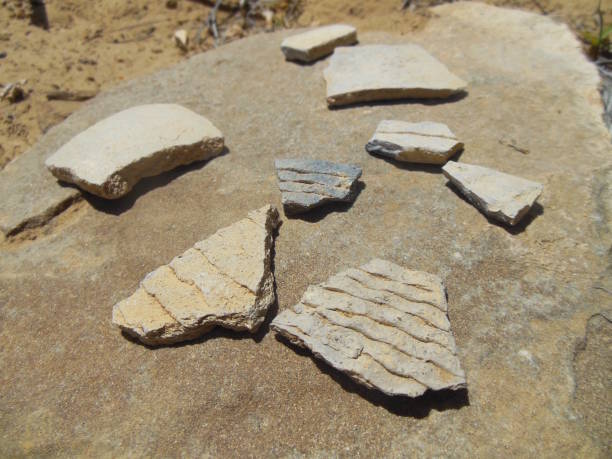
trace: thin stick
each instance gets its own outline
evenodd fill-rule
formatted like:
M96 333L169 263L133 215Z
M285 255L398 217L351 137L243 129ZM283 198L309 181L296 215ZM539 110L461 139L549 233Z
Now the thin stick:
M221 4L222 0L217 0L214 6L210 12L208 18L208 27L212 34L214 38L215 43L215 47L218 46L219 37L217 21L217 12Z
M597 46L597 57L600 54L602 45L603 25L603 14L601 8L601 0L599 0L597 9L597 13L599 20L599 30Z
M133 29L152 25L161 23L166 22L170 20L170 18L164 18L166 19L155 20L138 23L118 28L114 29L110 29L109 28L108 33L114 33Z

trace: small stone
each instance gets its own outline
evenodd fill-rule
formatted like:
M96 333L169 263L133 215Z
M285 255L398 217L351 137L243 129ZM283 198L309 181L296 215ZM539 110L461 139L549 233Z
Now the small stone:
M426 390L463 389L467 387L465 374L461 366L447 313L447 304L444 286L437 276L422 272L409 270L387 261L376 259L357 269L349 269L334 276L324 283L308 287L300 302L292 308L283 311L271 322L271 329L294 344L311 350L313 354L366 387L379 390L388 395L421 396Z
M275 15L274 11L273 11L269 9L265 9L261 14L264 19L265 23L265 30L268 31L272 31L274 28L274 19Z
M107 199L115 199L127 194L140 179L158 174L192 162L211 158L220 154L224 146L223 134L207 119L181 106L173 104L152 104L133 107L106 118L77 135L46 160L45 165L58 179L74 184L91 193Z
M209 238L199 242L169 263L148 274L134 294L113 306L112 322L124 331L148 345L168 344L196 338L218 326L234 330L255 333L263 322L270 305L275 302L274 280L271 265L274 229L281 223L275 207L268 205L260 209L249 213L248 217L218 231Z
M89 58L80 58L78 62L84 65L90 65L94 66L97 65L97 60Z
M353 103L410 98L446 98L465 90L466 82L450 72L446 66L432 56L420 46L413 44L403 45L370 45L354 47L341 47L336 49L330 60L330 65L324 70L324 76L327 83L327 102L329 106L339 106Z
M351 202L355 199L357 188L357 181L363 172L358 166L347 164L339 164L321 160L297 159L280 159L275 161L279 186L282 193L282 203L286 214L298 214L331 201L346 202Z
M5 86L0 93L0 100L7 100L11 103L16 103L21 101L25 99L25 92L20 81L15 83L10 83Z
M176 0L166 0L165 6L169 9L176 9L178 6L178 1Z
M543 186L539 183L484 167L450 161L442 169L444 174L466 197L469 201L486 215L509 225L516 225L528 212L543 190Z
M230 39L235 39L239 38L244 37L246 33L243 27L239 23L235 23L230 26L227 30L225 34L225 38L229 40Z
M402 121L382 120L379 124L373 136L366 145L366 150L370 153L389 157L399 161L440 165L446 163L450 157L463 148L463 143L461 143L445 124L426 121L427 122L411 123Z
M286 38L281 45L281 49L287 60L306 62L306 63L314 61L332 53L336 47L354 45L357 41L357 34L356 30L353 26L340 24L336 24L318 28Z
M184 29L180 29L174 32L174 39L175 43L181 50L186 51L188 50L188 46L189 38L186 30Z

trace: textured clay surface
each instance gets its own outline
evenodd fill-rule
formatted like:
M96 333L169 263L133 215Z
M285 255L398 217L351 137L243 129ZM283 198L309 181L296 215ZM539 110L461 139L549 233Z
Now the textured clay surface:
M412 271L387 261L376 259L359 268L341 272L324 283L309 287L298 304L278 315L271 324L272 329L293 343L310 350L319 358L367 387L377 389L389 395L421 396L426 390L466 389L465 374L461 367L447 314L447 304L444 287L440 279L427 273Z
M113 323L129 334L149 345L168 344L199 337L216 326L220 326L234 330L246 330L254 334L264 320L270 306L275 301L274 278L271 270L273 243L273 232L279 224L277 210L270 205L256 211L250 212L246 218L218 231L211 237L197 243L181 255L147 275L134 294L113 306Z
M363 172L358 166L347 164L340 164L319 160L293 159L283 159L274 161L280 188L282 195L282 203L286 214L297 214L322 205L328 202L351 202L355 199L357 191L357 181Z

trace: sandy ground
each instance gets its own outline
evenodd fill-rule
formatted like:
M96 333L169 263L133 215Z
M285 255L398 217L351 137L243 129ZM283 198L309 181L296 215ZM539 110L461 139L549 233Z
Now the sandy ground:
M177 0L175 8L166 7L166 1L132 0L46 0L50 27L48 31L32 25L20 10L24 0L2 0L0 4L0 57L0 81L2 85L24 80L25 99L18 102L0 101L0 170L11 160L28 149L48 129L61 121L81 105L81 101L47 100L50 92L60 90L75 93L95 94L122 81L166 67L215 46L214 40L205 29L198 35L206 21L211 7L205 2ZM336 22L348 22L363 30L381 30L407 34L423 26L430 15L427 6L442 2L434 0L413 0L409 8L402 10L402 0L304 0L297 8L287 11L288 1L261 0L264 5L248 22L241 14L234 14L229 10L219 12L219 23L224 42L233 41L247 34L285 27L308 26ZM596 0L488 0L491 4L517 7L550 15L569 24L577 32L593 29ZM181 27L188 32L190 39L188 50L182 51L173 42L173 33ZM612 0L604 0L603 5L608 23L612 18ZM276 14L266 22L262 13L266 8Z

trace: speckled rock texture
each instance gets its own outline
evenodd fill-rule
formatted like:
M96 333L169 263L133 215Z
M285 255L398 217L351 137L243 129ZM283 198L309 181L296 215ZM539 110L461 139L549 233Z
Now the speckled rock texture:
M249 213L246 218L218 231L210 237L197 243L191 248L146 276L135 293L113 306L113 323L142 342L151 345L168 344L196 338L208 332L216 326L255 333L263 322L270 306L275 301L274 278L271 269L274 231L280 223L277 209L270 205Z
M510 225L515 225L527 214L542 192L543 186L539 183L512 175L507 174L485 167L450 161L442 169L443 173L458 190L472 203L486 215L494 219Z
M339 164L321 160L297 159L280 159L275 161L275 165L279 184L279 188L282 194L282 203L285 213L289 215L301 213L329 202L351 202L355 199L357 192L357 181L363 172L358 166L347 164Z
M44 164L46 152L42 151L43 146L39 144L6 165L0 173L0 194L3 198L0 202L0 230L3 236L10 236L18 233L26 229L40 227L80 198L82 193L75 187L60 185L57 180L46 168Z
M257 35L222 46L159 73L130 82L85 103L82 109L48 132L25 157L31 159L30 177L35 181L47 155L96 122L128 107L148 103L178 103L213 120L225 135L228 152L203 165L199 163L142 180L120 201L87 198L73 205L38 230L27 230L0 243L0 450L4 456L261 457L435 457L609 457L610 437L603 404L611 392L607 341L612 328L599 314L610 301L612 264L610 135L603 123L597 72L568 28L545 17L518 11L457 2L436 7L426 27L411 34L408 41L420 44L469 84L469 95L451 102L394 104L329 110L325 101L324 60L309 66L288 65L278 45L294 31ZM112 306L132 294L144 276L204 238L267 204L282 206L273 160L287 153L362 167L364 187L353 204L342 211L311 210L303 218L285 219L275 240L273 266L278 302L270 307L269 319L298 303L308 287L376 258L441 277L448 292L448 310L459 359L468 379L469 391L429 392L418 398L390 397L364 387L304 351L279 343L266 320L255 335L217 328L197 340L151 349L121 337L109 319ZM364 146L382 119L433 120L448 125L467 146L459 161L491 168L544 184L541 201L514 228L491 224L451 188L438 168L384 161L365 152ZM405 44L407 37L360 32L361 44ZM46 184L15 189L41 198ZM505 135L530 154L523 154L498 142ZM0 183L3 199L8 194L3 174Z
M218 155L223 151L224 141L222 133L207 119L179 105L173 104L147 104L126 109L95 124L77 135L46 160L45 165L60 180L75 184L86 191L104 198L115 199L127 194L140 179L158 174L195 161L207 159Z
M463 148L463 145L445 124L426 121L415 123L393 120L384 120L379 123L374 134L365 147L369 153L388 157L400 161L429 164L445 164L447 160Z
M409 43L398 45L369 45L336 48L324 73L327 84L327 102L330 107L357 103L412 98L446 98L465 90L466 82L449 71L445 65L430 54L420 45Z
M341 24L335 24L321 27L294 35L287 38L281 43L281 49L287 60L309 63L328 55L332 53L336 47L352 45L357 42L357 31L353 26Z
M322 284L309 286L299 303L279 314L270 325L273 330L296 345L311 350L315 356L367 387L379 390L388 395L421 396L426 390L463 389L467 387L465 373L461 367L447 314L447 304L444 286L438 277L426 273L409 270L385 260L375 259L359 268L343 271Z

